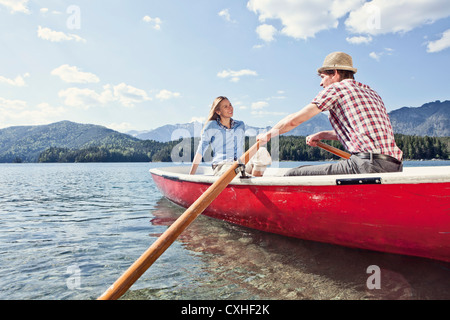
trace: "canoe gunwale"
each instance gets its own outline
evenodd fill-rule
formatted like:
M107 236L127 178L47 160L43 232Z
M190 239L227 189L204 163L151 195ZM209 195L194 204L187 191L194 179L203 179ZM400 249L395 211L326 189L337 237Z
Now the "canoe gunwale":
M305 186L323 186L370 183L383 184L407 184L430 183L443 183L450 182L450 166L441 166L439 167L413 167L405 168L403 172L389 173L378 173L362 174L340 175L308 176L288 177L281 176L287 169L269 168L267 174L263 177L240 178L240 174L230 183L231 185L292 186L298 185ZM177 166L173 167L167 167L150 169L150 173L170 179L175 179L185 181L203 183L214 183L218 177L212 175L212 170L208 167L199 167L197 175L188 175L189 167L185 166ZM338 183L344 181L347 183Z

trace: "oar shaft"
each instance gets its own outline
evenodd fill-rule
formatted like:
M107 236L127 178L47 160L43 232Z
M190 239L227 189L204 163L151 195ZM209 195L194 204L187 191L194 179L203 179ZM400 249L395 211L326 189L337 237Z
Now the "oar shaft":
M236 161L231 167L196 200L169 228L142 254L140 258L133 263L125 273L98 298L100 300L114 300L120 298L159 257L178 237L210 204L226 187L232 181L236 175L235 169L239 166ZM246 164L259 148L259 141L241 157L241 161Z
M345 159L349 159L351 156L351 154L346 152L339 149L326 144L319 141L318 143L317 141L317 146L340 157Z

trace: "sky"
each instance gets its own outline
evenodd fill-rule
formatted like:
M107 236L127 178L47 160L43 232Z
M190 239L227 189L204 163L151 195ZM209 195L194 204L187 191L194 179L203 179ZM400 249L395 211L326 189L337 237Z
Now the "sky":
M356 80L367 84L380 94L389 112L405 106L418 107L428 102L450 100L450 2L446 0L315 0L79 0L0 0L0 127L47 124L63 120L100 125L122 132L133 130L150 130L165 125L205 120L214 98L222 95L227 96L234 107L234 118L256 127L273 126L285 116L299 110L310 102L321 90L317 70L330 52L341 51L350 54L357 69Z

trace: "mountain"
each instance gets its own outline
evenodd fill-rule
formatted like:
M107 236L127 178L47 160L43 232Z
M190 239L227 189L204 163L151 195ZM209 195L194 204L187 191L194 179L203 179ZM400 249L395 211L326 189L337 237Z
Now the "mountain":
M200 137L201 131L204 124L199 122L192 122L190 123L161 126L153 130L140 132L132 131L126 133L141 140L153 140L161 142L166 142L175 140L186 137ZM319 115L311 119L300 126L285 134L285 135L296 136L305 136L313 132L325 130L331 130L331 126L326 115L320 113ZM266 128L250 126L246 125L246 136L255 136L267 130L271 128L266 126Z
M139 140L128 135L120 133L102 126L89 124L81 124L68 121L61 121L54 124L33 126L19 126L0 129L0 162L11 162L18 158L26 162L32 162L36 161L40 153L51 147L72 148L76 149L103 144L112 145L118 142L129 145Z
M130 134L135 137L142 140L153 140L161 142L166 142L176 140L183 137L199 137L202 129L202 123L198 122L190 122L192 123L178 124L172 125L170 124L159 127L153 130L134 133L132 132L127 132L127 134Z
M97 159L111 159L135 161L169 161L172 148L181 137L199 137L203 124L198 122L185 124L167 125L142 134L135 132L136 137L115 131L102 126L90 124L81 124L68 121L62 121L48 125L30 126L18 126L0 129L0 162L12 162L17 161L36 162L40 154L45 151L47 152L47 159L57 157L68 150L76 150L86 151L87 155L97 154ZM425 136L450 137L450 101L434 101L417 108L405 107L389 113L395 134ZM329 130L331 127L325 114L320 114L285 135L294 136L305 136L312 133L324 130ZM247 126L246 135L254 136L268 129ZM101 156L104 152L107 156Z
M305 136L321 131L333 130L326 114L321 113L305 122L296 128L283 135L296 136Z
M435 136L437 137L450 136L450 101L446 101L442 102L438 101L428 103L416 108L410 107L406 107L390 112L389 116L395 133L410 135L425 136ZM133 136L139 139L149 139L162 142L166 142L179 139L181 137L199 137L203 124L199 122L182 124L167 125L142 133L138 133L134 132ZM287 133L283 136L306 136L313 133L332 129L326 114L320 114ZM246 126L246 135L254 136L269 129L271 127L262 128Z
M418 108L406 107L392 111L389 115L395 133L400 133L408 135L429 136L450 136L450 101L446 101L442 102L438 100L434 102L427 103Z

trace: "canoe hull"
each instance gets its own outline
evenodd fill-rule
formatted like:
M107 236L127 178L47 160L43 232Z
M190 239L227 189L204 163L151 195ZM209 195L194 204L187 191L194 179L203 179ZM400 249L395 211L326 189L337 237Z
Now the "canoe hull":
M251 228L281 235L351 247L450 261L450 213L449 206L450 182L441 183L391 184L309 185L280 185L230 184L209 206L202 214ZM211 183L185 180L152 173L155 183L164 196L180 206L187 208L209 188Z

